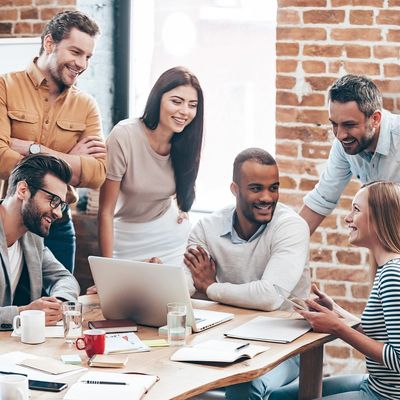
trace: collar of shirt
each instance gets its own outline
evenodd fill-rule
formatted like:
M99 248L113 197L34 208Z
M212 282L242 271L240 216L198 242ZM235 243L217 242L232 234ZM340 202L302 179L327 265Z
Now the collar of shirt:
M391 138L390 131L390 114L387 110L382 110L382 118L380 128L379 136L376 148L375 153L364 151L360 153L360 156L368 162L370 162L374 154L377 153L386 156L389 154Z
M382 110L382 118L380 127L380 131L378 141L375 152L384 155L388 155L390 150L391 137L390 122L391 117L389 112L385 110Z
M40 86L44 87L48 89L48 86L47 81L43 73L39 68L37 64L38 57L35 57L31 64L29 65L27 69L27 73L32 83L37 90ZM71 88L64 88L66 89L58 95L57 99L62 98L64 97Z
M27 69L27 73L35 88L38 89L42 84L46 84L47 83L46 79L41 70L37 67L36 63L39 57L35 57L31 64L29 65Z
M241 238L238 234L234 228L234 222L236 218L236 212L234 208L230 218L225 220L223 225L221 229L221 233L220 237L225 237L230 239L233 244L241 244L253 241L261 235L266 228L267 224L261 225L255 233L247 240Z

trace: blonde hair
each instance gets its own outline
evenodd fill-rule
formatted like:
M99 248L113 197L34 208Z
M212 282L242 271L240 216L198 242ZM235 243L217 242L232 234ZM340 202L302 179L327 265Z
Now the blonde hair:
M400 254L400 184L386 181L376 181L363 186L367 189L368 196L369 216L369 221L377 235L377 239L384 248L389 251Z

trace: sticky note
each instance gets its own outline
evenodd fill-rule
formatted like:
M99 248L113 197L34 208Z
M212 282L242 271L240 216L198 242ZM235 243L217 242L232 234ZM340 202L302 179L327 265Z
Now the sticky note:
M61 355L61 359L63 363L68 364L77 365L81 365L82 361L79 355Z
M156 339L152 340L142 340L143 343L150 347L165 347L169 346L168 342L164 339Z

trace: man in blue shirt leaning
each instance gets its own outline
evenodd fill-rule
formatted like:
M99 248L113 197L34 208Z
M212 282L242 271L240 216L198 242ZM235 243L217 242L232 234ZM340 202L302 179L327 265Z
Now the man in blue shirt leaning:
M363 76L351 75L345 75L337 80L330 89L328 94L329 104L329 117L335 138L327 163L318 183L312 191L305 196L304 205L300 211L300 215L309 223L311 235L326 216L330 214L336 206L344 189L353 175L357 177L363 184L377 180L386 180L400 182L400 117L382 109L382 96L376 85L369 79Z

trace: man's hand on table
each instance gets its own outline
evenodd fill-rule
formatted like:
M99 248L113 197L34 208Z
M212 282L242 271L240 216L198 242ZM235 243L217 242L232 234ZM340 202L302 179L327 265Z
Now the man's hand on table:
M184 262L191 272L195 288L198 292L206 293L208 287L212 284L216 282L216 267L214 261L201 246L197 245L196 248L191 248L186 251L184 255Z
M33 301L29 304L25 306L18 307L19 312L27 310L41 310L45 312L45 321L46 325L55 325L58 321L62 319L62 315L61 304L62 302L55 297L42 297Z

